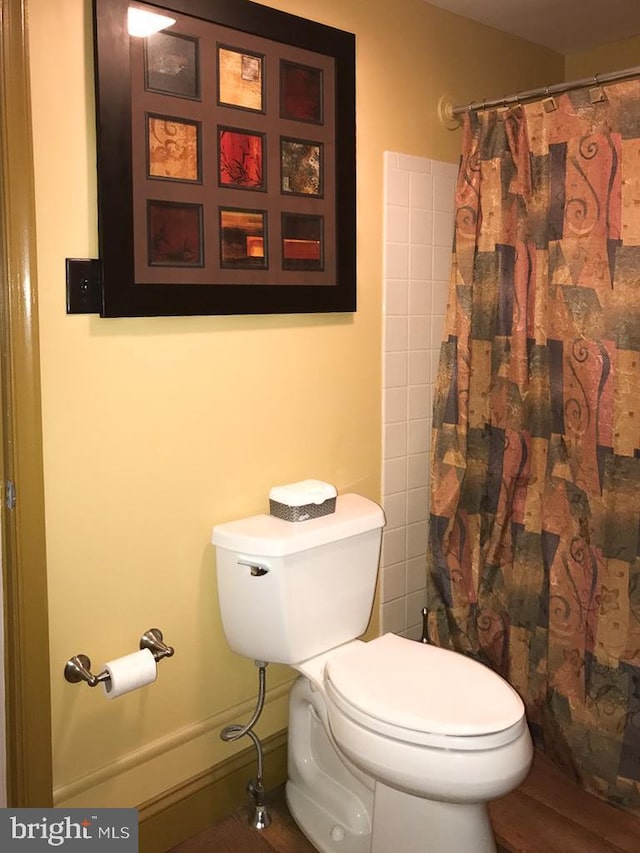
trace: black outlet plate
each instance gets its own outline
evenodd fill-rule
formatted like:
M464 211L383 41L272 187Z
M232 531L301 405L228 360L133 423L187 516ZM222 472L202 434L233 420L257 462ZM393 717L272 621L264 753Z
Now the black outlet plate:
M66 310L67 314L101 313L102 296L101 289L101 268L100 261L96 259L74 259L66 258Z

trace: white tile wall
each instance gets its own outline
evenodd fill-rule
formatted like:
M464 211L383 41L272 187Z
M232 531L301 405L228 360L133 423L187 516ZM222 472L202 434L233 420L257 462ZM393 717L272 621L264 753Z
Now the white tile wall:
M421 633L421 611L426 601L426 558L428 511L428 465L432 418L433 387L438 365L441 333L447 301L453 232L454 194L457 165L385 151L384 249L383 418L383 500L387 523L383 536L381 571L381 632L390 631L418 639Z

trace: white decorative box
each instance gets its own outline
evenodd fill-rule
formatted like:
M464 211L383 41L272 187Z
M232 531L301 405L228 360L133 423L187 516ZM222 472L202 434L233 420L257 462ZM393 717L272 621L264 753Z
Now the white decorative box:
M300 522L330 514L335 511L337 491L335 487L329 484L318 480L309 479L295 483L274 487L269 491L270 514L278 518L291 522Z

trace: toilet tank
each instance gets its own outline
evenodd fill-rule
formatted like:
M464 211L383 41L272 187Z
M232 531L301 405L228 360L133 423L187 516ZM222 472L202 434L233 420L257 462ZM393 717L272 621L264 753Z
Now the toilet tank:
M378 504L356 494L338 496L335 513L303 522L288 522L269 515L259 515L219 525L213 528L212 541L216 548L217 577L220 608L224 630L229 646L237 653L255 660L296 664L358 637L367 627L374 596L384 515Z

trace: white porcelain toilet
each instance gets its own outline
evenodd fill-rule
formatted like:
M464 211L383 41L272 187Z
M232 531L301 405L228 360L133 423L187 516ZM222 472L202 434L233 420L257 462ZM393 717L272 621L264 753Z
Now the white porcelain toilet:
M352 494L337 497L335 513L296 524L263 514L214 527L212 541L216 547L219 601L225 635L232 650L254 660L289 664L300 673L290 696L287 802L296 822L319 852L336 853L496 853L486 806L487 801L510 792L524 780L532 761L532 746L522 702L510 685L485 666L458 653L388 634L366 643L355 639L365 631L373 603L384 517L381 508L364 497Z

